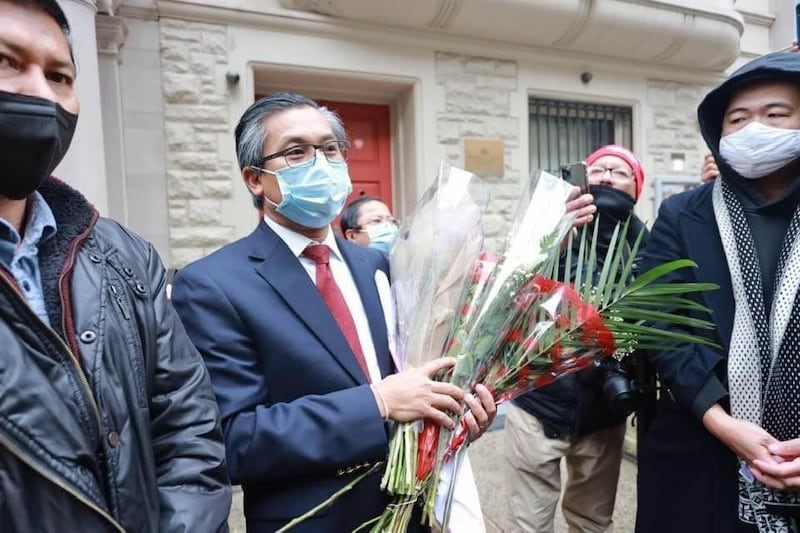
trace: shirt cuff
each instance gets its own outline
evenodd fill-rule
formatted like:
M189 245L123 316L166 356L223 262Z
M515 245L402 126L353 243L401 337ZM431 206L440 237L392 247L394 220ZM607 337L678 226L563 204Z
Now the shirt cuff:
M695 397L690 407L691 412L700 420L707 410L722 399L728 396L728 391L715 374L713 373Z

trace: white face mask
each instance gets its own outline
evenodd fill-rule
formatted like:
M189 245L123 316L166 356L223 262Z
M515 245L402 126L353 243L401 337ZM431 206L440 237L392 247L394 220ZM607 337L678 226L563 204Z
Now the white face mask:
M782 168L796 159L800 158L800 130L770 127L756 121L749 124L742 129L721 138L719 147L720 155L742 177L750 179L757 179L768 175Z

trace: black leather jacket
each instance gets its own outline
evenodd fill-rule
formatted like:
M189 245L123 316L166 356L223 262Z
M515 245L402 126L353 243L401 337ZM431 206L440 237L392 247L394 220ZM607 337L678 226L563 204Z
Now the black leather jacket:
M80 194L52 178L39 189L56 217L57 233L41 245L39 253L42 282L51 328L33 313L9 272L0 267L0 506L0 532L111 531L144 532L226 532L231 493L225 465L218 411L205 367L165 296L165 271L151 245L111 220L101 218Z

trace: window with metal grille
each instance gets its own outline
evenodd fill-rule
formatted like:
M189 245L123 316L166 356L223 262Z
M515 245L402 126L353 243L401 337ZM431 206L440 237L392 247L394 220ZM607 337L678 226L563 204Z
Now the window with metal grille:
M627 107L536 98L530 98L530 151L531 171L541 169L556 174L562 165L581 161L592 152L603 145L614 143L632 147L632 109Z

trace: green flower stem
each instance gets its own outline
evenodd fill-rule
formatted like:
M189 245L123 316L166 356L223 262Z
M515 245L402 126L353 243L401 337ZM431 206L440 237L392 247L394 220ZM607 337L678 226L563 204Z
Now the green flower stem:
M349 491L363 479L374 472L384 464L382 461L374 465L368 470L352 480L325 500L307 512L295 518L275 532L278 533L283 533L290 530L332 504L337 499Z
M362 524L355 529L352 533L357 533L362 531L369 527L373 524L378 524L379 526L383 518L383 514L382 514Z

